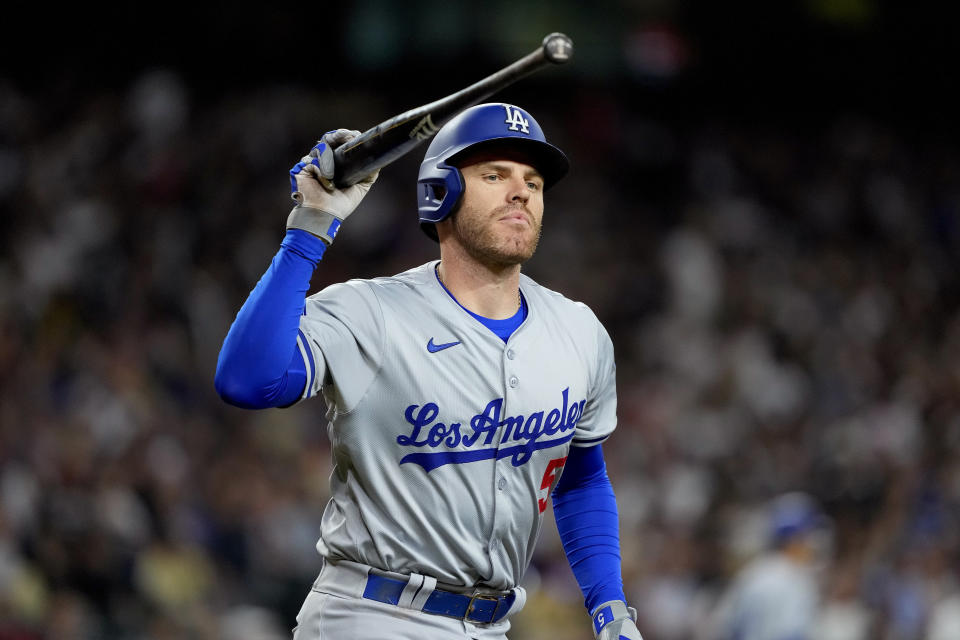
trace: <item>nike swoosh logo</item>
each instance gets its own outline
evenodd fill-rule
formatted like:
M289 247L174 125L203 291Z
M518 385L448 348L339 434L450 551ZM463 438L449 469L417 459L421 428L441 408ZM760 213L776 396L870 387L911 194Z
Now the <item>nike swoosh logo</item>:
M459 341L452 342L440 344L435 344L432 337L428 342L427 346L427 350L431 353L435 353L448 348L461 344L461 342Z

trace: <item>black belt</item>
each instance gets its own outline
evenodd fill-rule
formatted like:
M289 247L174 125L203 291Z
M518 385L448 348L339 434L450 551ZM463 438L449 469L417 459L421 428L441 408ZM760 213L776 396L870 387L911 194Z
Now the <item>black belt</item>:
M457 618L478 623L491 623L499 621L508 613L516 598L516 594L512 591L504 595L471 595L435 588L422 607L423 612ZM408 581L391 578L370 573L362 597L391 605L398 605L401 593L408 583Z

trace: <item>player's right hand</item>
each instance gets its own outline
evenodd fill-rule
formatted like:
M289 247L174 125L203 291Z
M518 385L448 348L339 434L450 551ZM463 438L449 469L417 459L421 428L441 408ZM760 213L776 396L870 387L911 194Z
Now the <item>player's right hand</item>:
M635 622L637 616L635 608L627 607L623 601L611 601L599 605L592 615L596 640L643 640Z
M290 170L291 196L297 204L288 218L287 227L304 229L331 243L340 225L357 207L379 175L379 170L352 186L341 189L336 188L333 183L334 171L334 149L361 134L357 130L338 129L326 133L316 145Z

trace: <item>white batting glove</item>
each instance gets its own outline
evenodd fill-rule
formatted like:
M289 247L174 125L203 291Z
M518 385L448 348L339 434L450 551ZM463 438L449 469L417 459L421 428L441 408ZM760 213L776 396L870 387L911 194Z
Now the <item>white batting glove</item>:
M627 606L623 601L610 601L599 605L592 615L595 634L597 640L643 640L641 635L635 623L637 616L636 609Z
M338 129L326 133L307 155L290 170L291 196L297 203L288 217L287 228L297 228L305 230L323 239L327 244L331 244L342 222L353 212L379 175L379 170L352 186L340 189L333 186L334 168L334 149L361 134L357 130Z

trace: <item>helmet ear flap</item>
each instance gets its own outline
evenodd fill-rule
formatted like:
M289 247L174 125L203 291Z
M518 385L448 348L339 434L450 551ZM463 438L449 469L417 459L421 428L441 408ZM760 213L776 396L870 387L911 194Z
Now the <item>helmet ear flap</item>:
M435 224L449 216L458 204L465 188L462 175L458 169L442 161L437 163L435 169L427 176L422 175L418 183L418 191L421 228L431 238L438 242Z

